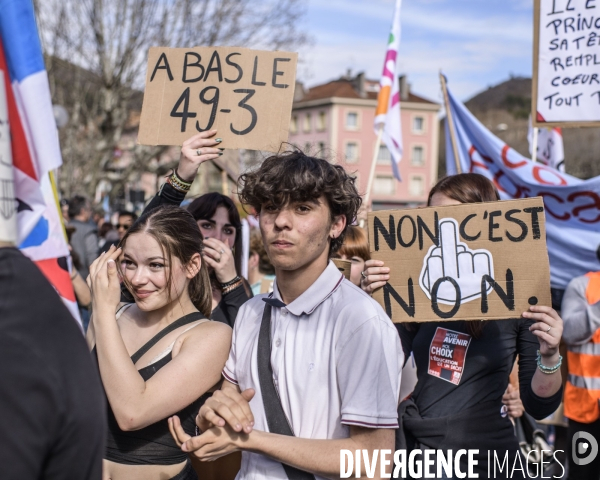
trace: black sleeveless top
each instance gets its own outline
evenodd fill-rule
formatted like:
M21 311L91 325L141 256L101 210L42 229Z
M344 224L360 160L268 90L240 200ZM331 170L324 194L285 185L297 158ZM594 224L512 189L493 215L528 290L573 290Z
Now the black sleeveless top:
M107 398L107 408L108 426L105 458L116 463L132 465L169 465L181 463L187 460L187 454L178 447L170 434L166 418L146 427L138 430L127 432L120 429ZM131 358L134 364L153 346L161 339L169 333L182 326L205 318L200 312L194 312L179 319L162 330L137 351ZM197 400L179 412L175 413L181 420L182 427L190 436L195 434L195 419L199 410L211 393L206 393ZM172 359L172 354L170 353L153 364L138 370L144 381L149 380L152 376ZM94 347L92 354L97 361L97 353Z

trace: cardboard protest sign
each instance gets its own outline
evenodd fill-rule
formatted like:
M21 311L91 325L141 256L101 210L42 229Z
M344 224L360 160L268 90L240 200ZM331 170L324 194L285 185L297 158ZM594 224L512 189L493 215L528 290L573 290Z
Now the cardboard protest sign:
M596 0L535 0L534 43L534 62L532 108L532 117L534 126L600 126L600 3Z
M391 270L389 282L372 296L382 305L394 323L411 322L464 320L495 320L517 318L532 305L551 305L549 261L546 244L544 208L542 198L529 199L417 209L377 211L369 213L369 239L371 258L384 261Z
M344 276L345 278L349 280L350 279L351 269L351 262L352 261L335 258L331 259L335 265L338 269Z
M234 47L154 48L149 49L146 83L138 139L139 144L154 145L180 145L188 138L199 132L217 129L217 137L222 138L221 147L275 151L279 150L281 143L287 141L295 83L297 53L260 51Z

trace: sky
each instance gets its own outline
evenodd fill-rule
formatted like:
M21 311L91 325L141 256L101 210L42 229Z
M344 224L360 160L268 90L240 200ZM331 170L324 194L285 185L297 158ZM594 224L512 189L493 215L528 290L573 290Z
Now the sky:
M440 69L447 75L449 88L462 100L467 100L476 94L513 76L532 76L533 0L402 0L400 62L401 72L407 74L412 92L438 102L442 101L439 80ZM339 78L351 68L353 75L364 70L368 78L379 79L381 73L396 0L308 0L308 6L305 27L312 38L311 44L301 49L297 77L309 87Z

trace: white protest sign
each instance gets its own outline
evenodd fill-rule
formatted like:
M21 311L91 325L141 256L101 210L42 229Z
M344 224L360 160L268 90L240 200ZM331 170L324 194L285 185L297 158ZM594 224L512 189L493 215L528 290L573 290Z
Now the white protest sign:
M534 61L532 115L534 126L589 126L600 125L600 0L535 0Z

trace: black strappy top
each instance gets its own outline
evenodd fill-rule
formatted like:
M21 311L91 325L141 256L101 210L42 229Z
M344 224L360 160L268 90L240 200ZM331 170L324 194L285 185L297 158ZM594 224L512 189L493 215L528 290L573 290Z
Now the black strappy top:
M169 465L181 463L187 460L187 456L175 443L169 431L167 418L141 429L129 432L121 431L107 398L107 407L108 427L105 458L116 463L134 465ZM163 329L130 357L134 364L160 340L169 333L180 327L205 318L200 312L194 312L179 319ZM190 435L195 435L195 418L201 406L211 394L206 393L193 403L176 414L180 418L183 429ZM138 370L145 382L172 359L172 353L168 354L156 362ZM97 360L97 354L95 347L92 353Z

